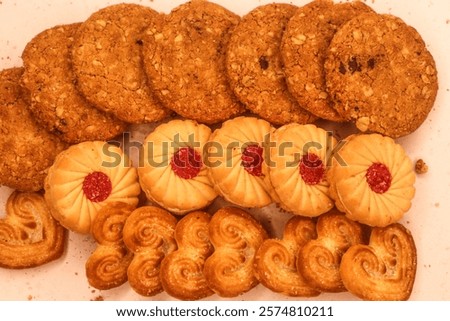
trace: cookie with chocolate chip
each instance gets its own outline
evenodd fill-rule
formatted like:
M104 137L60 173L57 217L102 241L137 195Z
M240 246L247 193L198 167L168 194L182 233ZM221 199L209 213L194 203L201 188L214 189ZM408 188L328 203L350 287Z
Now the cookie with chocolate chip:
M336 103L335 108L346 120L353 121L361 131L377 132L395 138L406 135L416 130L424 121L431 110L437 94L438 86L438 80L435 62L419 33L413 28L397 17L385 14L367 13L354 18L337 31L330 45L325 65L327 88Z
M180 115L197 121L201 123L211 124L220 122L242 113L245 109L235 96L228 84L225 68L225 53L231 29L235 27L239 21L240 17L220 5L210 2L197 0L184 3L171 11L167 16L160 32L148 29L143 46L143 56L145 69L157 96L164 104L168 108Z
M72 49L72 60L78 88L90 102L100 109L113 114L118 118L129 123L147 123L160 120L168 116L170 111L162 107L161 103L154 95L148 84L147 78L142 67L141 49L144 30L156 28L162 19L161 14L150 8L135 4L118 4L103 8L92 14L79 28L74 38L74 43Z
M230 84L236 95L245 105L250 110L273 124L281 125L291 122L308 123L313 121L317 118L301 107L288 91L281 62L280 45L283 32L289 20L298 8L294 5L279 3L273 3L257 7L242 18L237 27L233 30L227 51L226 65Z
M334 103L327 91L325 81L325 75L323 66L326 56L327 48L335 33L341 25L359 14L372 11L370 7L359 1L344 3L334 3L328 0L317 0L299 8L289 22L283 36L281 50L288 88L301 106L312 113L321 118L336 121L341 121L345 119L333 108Z

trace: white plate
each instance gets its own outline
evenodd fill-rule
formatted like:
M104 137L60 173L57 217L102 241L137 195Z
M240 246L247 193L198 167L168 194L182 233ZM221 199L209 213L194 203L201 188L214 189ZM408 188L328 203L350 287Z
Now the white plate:
M407 213L402 222L412 233L415 239L418 253L417 275L410 300L450 300L450 238L447 232L450 225L450 167L447 159L450 155L450 143L447 124L450 120L450 61L449 57L450 21L450 3L446 0L373 0L366 3L380 13L391 13L401 18L420 32L436 61L439 74L440 90L434 107L428 118L416 132L397 141L403 145L413 161L423 158L430 168L428 173L417 177L416 194L411 210ZM100 297L106 300L144 300L148 299L138 295L126 284L116 289L105 291L99 291L89 286L85 278L84 263L95 245L89 237L70 233L67 251L61 259L40 267L26 270L14 270L0 269L1 291L0 300L91 300ZM55 25L82 21L95 11L105 6L125 1L87 0L55 0L2 0L0 4L0 69L21 65L21 52L28 41L39 32ZM242 15L259 5L274 1L258 0L237 1L231 0L215 0L235 13ZM248 293L236 299L243 300L299 300L274 293L259 285ZM126 1L135 2L166 13L185 0ZM276 222L285 220L286 216L270 207L261 211L254 211L259 217ZM348 293L322 294L312 300L357 300L354 296ZM0 191L0 207L3 214L5 201L11 190L1 186ZM149 299L157 300L169 300L173 298L163 293ZM297 0L291 2L299 6L307 3L309 0ZM207 300L221 299L215 295Z

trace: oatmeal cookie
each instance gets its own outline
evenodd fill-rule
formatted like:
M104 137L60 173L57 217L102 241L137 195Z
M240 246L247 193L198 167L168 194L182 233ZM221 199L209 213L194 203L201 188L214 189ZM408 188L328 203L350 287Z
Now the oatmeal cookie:
M143 47L143 56L145 68L155 92L167 108L171 109L180 115L197 121L201 123L211 124L226 120L243 112L244 108L235 96L228 84L225 67L225 55L231 29L236 26L239 21L239 17L221 6L211 2L198 0L185 3L175 8L167 17L160 33L148 28Z
M89 103L75 87L76 81L70 58L70 52L73 42L73 37L80 25L79 23L65 25L60 25L44 30L33 38L26 46L22 54L24 69L22 80L25 87L31 92L31 103L30 110L40 124L51 132L57 135L63 140L69 143L77 143L89 140L104 140L111 139L126 129L126 124L113 116L99 110Z
M400 19L391 15L371 13L366 13L353 19L343 26L335 35L330 45L325 65L326 73L327 89L335 101L335 108L345 119L356 122L356 126L362 131L377 132L395 138L406 135L416 130L424 122L434 103L438 88L437 72L434 60L427 48L419 33Z
M227 50L226 60L227 72L232 89L236 95L245 105L249 110L275 125L282 125L290 122L307 123L314 121L315 117L301 107L288 91L281 62L280 46L282 35L287 24L298 8L294 5L279 3L273 3L258 7L243 17L237 27L233 30Z
M325 75L323 66L328 46L338 28L347 21L361 13L372 11L370 7L359 1L355 2L334 4L331 0L318 0L301 7L290 20L283 36L281 50L287 81L288 88L302 107L319 117L334 121L344 121L343 117L334 110L334 104L326 90Z
M66 144L56 136L50 133L36 123L33 116L29 110L29 97L27 92L19 85L21 77L23 73L23 68L11 68L0 71L0 185L5 185L14 189L27 192L38 191L42 189L44 185L44 180L50 167L58 153L66 148Z
M79 28L74 38L72 56L74 71L78 80L77 84L79 89L86 97L92 103L99 109L112 113L120 119L130 123L146 123L160 120L169 115L169 111L161 106L160 102L155 98L148 84L147 78L142 67L141 50L143 33L146 28L152 29L157 27L162 18L160 14L149 8L134 4L119 4L106 7L92 14Z

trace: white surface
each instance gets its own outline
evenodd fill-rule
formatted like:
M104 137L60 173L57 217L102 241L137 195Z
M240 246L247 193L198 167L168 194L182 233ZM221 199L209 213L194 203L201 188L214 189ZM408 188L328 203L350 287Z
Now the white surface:
M405 148L413 161L423 158L430 168L429 172L418 177L416 184L417 193L411 209L402 221L412 232L415 239L418 253L418 260L416 280L410 300L450 300L450 237L447 232L450 225L450 167L447 159L450 155L450 142L447 124L450 120L450 61L449 57L450 21L450 0L373 0L365 2L380 13L391 13L401 18L420 32L437 63L440 88L435 105L427 120L415 133L398 140ZM107 291L99 291L89 287L85 277L84 263L95 245L89 237L76 235L71 232L66 253L61 259L38 268L19 271L0 269L0 300L92 300L101 295L105 300L144 300L148 299L138 295L126 284L116 289ZM0 69L21 65L21 52L28 41L39 32L54 25L82 21L95 11L108 5L128 1L82 0L75 1L69 0L0 0ZM235 300L298 300L273 293L261 285ZM239 1L227 0L215 0L241 16L258 5L274 1L243 0ZM166 13L185 0L140 0L135 2ZM268 208L256 213L263 221L272 224L283 221L288 217L284 214L280 214L273 208ZM357 300L349 292L338 294L322 294L312 300ZM4 213L4 203L10 192L8 188L0 187L0 212ZM161 294L149 299L155 300L172 300L165 294ZM309 0L298 0L290 2L297 5L306 4ZM207 300L221 299L215 295Z

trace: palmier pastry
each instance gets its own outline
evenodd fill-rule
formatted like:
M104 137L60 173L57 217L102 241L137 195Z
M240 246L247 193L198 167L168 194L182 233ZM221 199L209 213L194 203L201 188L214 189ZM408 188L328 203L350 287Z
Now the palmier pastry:
M138 169L140 184L148 199L175 214L184 214L191 211L201 209L210 204L217 196L207 174L207 169L203 161L203 151L211 133L210 128L191 120L184 120L176 119L160 125L145 138L143 149L143 157Z
M331 194L334 199L339 210L346 213L349 218L371 226L377 226L382 227L398 221L409 209L415 193L414 183L415 179L414 167L404 149L391 138L377 134L349 136L348 141L338 153L344 164L334 163L329 176Z
M270 183L269 172L269 167L264 158L268 156L269 151L266 147L269 141L271 132L275 129L267 121L251 117L246 117L242 116L227 121L223 123L221 128L215 130L210 139L208 151L208 172L216 190L226 200L239 206L246 207L261 207L271 204L274 193Z
M105 290L120 286L127 281L127 270L133 256L131 252L127 249L123 241L123 228L127 218L134 209L134 206L121 202L112 202L107 204L99 210L92 223L92 234L97 243L97 247L88 259L85 266L87 279L90 285L101 290Z
M413 287L415 279L417 264L417 254L414 240L410 231L397 222L386 227L376 227L372 229L369 245L355 245L349 248L342 258L340 269L342 280L348 291L365 300L386 300L390 301L399 300L406 300L410 297Z
M290 296L301 296L310 297L319 295L321 293L310 286L297 270L297 254L302 247L310 240L316 237L315 223L310 218L306 218L299 216L293 216L286 224L284 230L282 239L268 239L264 241L257 251L255 258L255 270L257 279L266 287L275 292Z
M23 193L15 191L9 197L6 204L6 217L0 220L0 266L6 268L18 269L35 267L60 258L64 251L66 240L66 231L51 215L43 196L38 193Z
M91 229L91 224L97 213L107 202L118 201L127 203L133 206L137 206L139 199L140 189L136 169L131 166L130 162L119 147L100 141L90 141L73 145L58 155L45 180L45 197L53 216L65 227L75 232L84 233L89 233Z
M200 211L196 211L188 214L182 218L177 224L175 231L175 238L178 248L177 250L167 255L161 262L160 273L161 283L165 291L173 297L183 300L196 300L204 298L214 294L207 284L203 271L205 260L210 256L213 251L213 247L209 239L209 235L208 228L211 216L208 213Z
M304 125L293 123L278 128L272 136L271 141L272 146L270 154L271 167L269 172L272 185L279 199L279 205L284 209L298 215L313 217L327 212L335 205L329 194L329 184L326 177L330 158L330 152L336 144L336 139L328 132L311 124Z
M363 231L362 226L358 223L346 218L344 214L334 209L329 212L320 216L317 222L317 239L311 240L304 245L300 250L298 254L297 268L299 272L312 287L323 292L341 292L346 290L342 282L339 271L342 256L349 247L363 242Z
M164 291L160 279L160 268L161 262L165 256L177 249L177 245L174 237L174 233L177 222L176 218L164 209L152 206L144 206L133 211L126 221L123 231L123 240L128 249L135 254L128 268L127 274L130 286L139 294L146 296L152 296Z
M258 280L255 276L254 259L255 254L261 244L267 237L267 233L260 223L247 212L241 209L234 207L224 207L215 212L210 222L209 227L210 240L214 247L214 253L205 261L204 273L209 286L215 293L222 297L235 297L244 293L250 290L258 284Z

